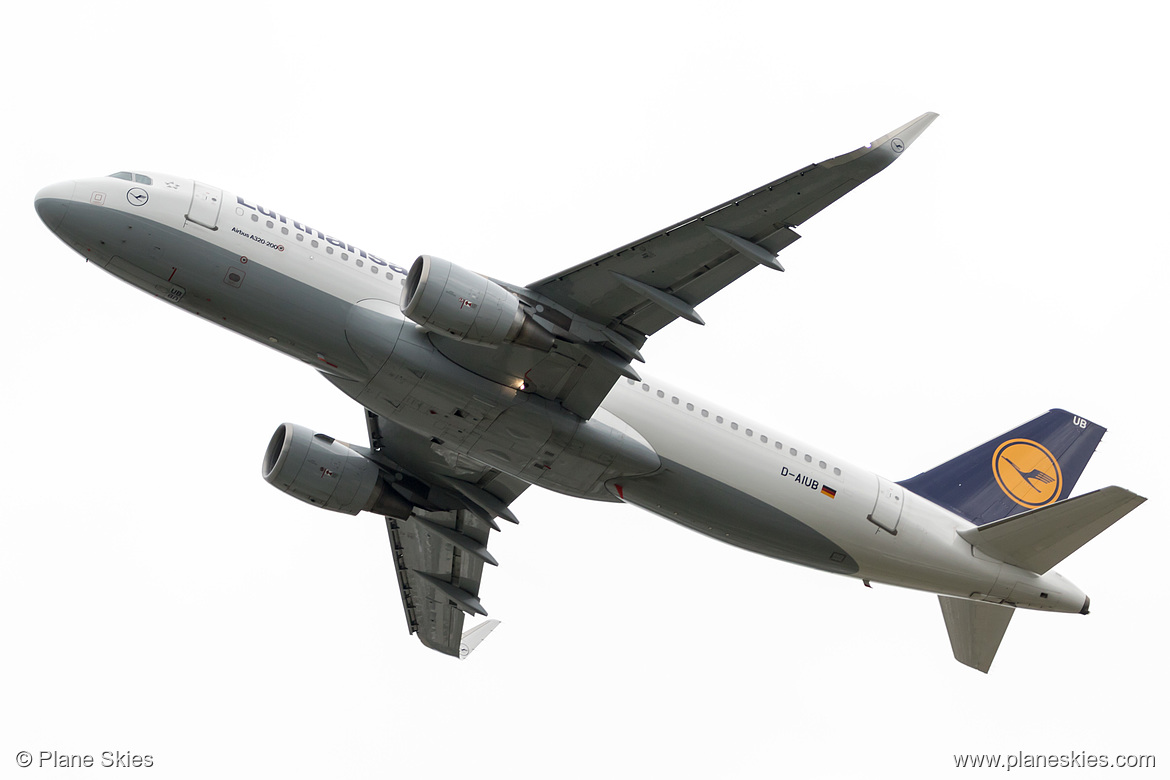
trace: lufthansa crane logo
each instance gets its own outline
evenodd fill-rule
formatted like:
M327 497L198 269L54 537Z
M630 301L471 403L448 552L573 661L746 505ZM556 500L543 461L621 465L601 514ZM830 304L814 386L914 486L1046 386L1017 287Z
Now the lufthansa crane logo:
M1014 439L1002 443L994 453L992 466L997 483L1007 496L1021 506L1033 508L1052 503L1060 496L1062 487L1062 474L1057 460L1045 447L1030 439Z

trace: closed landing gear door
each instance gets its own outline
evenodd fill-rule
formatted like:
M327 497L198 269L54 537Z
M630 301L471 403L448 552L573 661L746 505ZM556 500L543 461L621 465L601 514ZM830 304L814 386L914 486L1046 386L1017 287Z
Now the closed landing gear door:
M217 222L222 200L222 191L218 188L195 181L191 204L187 216L188 220L213 230L217 230Z
M879 476L878 481L878 490L875 504L867 519L891 534L896 535L897 529L904 503L904 491L902 487Z

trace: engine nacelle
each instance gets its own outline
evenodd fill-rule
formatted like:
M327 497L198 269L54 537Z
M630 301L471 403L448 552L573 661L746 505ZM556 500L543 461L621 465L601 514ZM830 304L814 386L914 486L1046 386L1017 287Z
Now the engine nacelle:
M401 299L402 312L413 321L430 331L456 340L490 346L513 342L547 351L552 349L554 337L527 314L516 296L495 282L443 259L423 254L416 259L407 276Z
M285 492L314 506L353 515L365 510L398 517L407 517L412 506L386 485L381 469L366 457L328 436L316 433L302 426L284 423L274 433L263 458L262 475L266 481Z

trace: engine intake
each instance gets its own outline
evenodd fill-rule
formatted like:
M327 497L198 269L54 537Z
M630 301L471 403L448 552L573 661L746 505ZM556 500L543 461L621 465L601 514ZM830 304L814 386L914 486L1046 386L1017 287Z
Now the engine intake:
M456 340L490 346L513 342L545 351L552 350L555 337L531 318L516 296L495 282L443 259L423 254L416 259L407 276L401 299L402 312L413 321L430 331Z
M295 424L285 423L276 428L263 458L262 475L267 482L302 501L321 508L353 515L365 510L396 517L408 517L413 507L387 485L379 467L361 454L330 437Z

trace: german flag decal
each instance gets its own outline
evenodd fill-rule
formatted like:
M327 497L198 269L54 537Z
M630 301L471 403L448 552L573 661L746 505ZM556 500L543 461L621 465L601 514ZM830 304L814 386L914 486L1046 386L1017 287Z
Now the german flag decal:
M830 498L835 498L836 494L836 490L826 485L822 485L821 492L824 495Z

